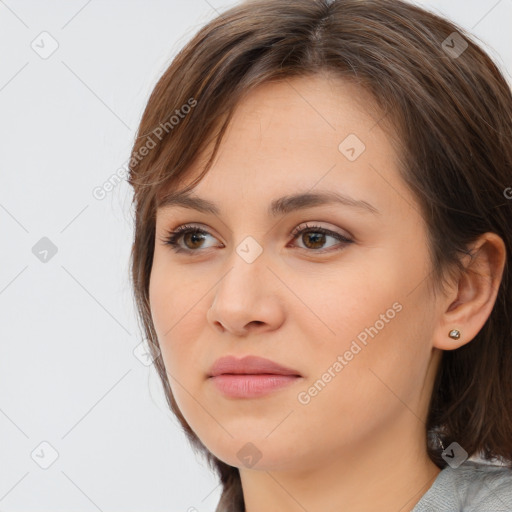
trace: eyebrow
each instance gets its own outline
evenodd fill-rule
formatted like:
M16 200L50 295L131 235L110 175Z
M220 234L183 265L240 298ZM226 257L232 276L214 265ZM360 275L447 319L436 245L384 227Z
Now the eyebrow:
M274 217L294 211L322 205L335 204L340 204L358 209L364 212L368 212L376 215L380 215L380 211L369 203L363 200L357 200L346 195L332 191L319 191L317 192L307 192L284 196L276 199L272 201L268 209L268 215ZM220 209L216 204L208 200L193 195L189 192L171 192L163 197L156 208L161 209L167 209L175 206L194 209L200 212L220 215Z

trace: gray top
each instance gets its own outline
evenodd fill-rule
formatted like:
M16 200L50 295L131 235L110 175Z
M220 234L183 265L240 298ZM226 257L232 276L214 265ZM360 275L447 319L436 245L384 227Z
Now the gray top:
M438 475L435 481L414 508L412 512L512 512L512 470L502 466L493 465L466 460L463 464L455 469L449 466L445 467Z

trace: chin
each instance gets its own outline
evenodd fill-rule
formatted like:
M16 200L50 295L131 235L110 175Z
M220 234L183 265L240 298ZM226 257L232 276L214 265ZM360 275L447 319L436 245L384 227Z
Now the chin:
M251 441L249 436L244 436L243 440L235 437L233 439L225 437L221 443L208 443L202 440L208 450L224 463L242 469L251 469L265 471L272 471L297 469L299 460L303 461L303 455L298 450L294 442L287 441L283 438L276 435L273 439L269 438L265 439L265 434Z

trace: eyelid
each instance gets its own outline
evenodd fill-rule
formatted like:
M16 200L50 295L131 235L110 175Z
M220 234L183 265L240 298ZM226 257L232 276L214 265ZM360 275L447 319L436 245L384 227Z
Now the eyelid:
M295 226L287 235L288 237L293 236L303 229L310 229L321 228L353 241L356 241L356 237L348 230L344 229L344 233L340 233L335 230L339 227L332 228L318 225L319 224L326 221L305 221L293 226ZM190 223L178 224L174 229L166 229L164 233L169 234L179 231L185 231L188 227L191 230L195 230L199 232L205 232L210 235L217 237L212 234L213 229L211 227L201 223L192 222Z
M320 221L306 221L308 222L303 222L296 226L287 236L294 236L302 231L309 230L313 230L317 229L324 230L327 232L332 233L332 236L336 235L341 237L347 240L355 241L355 239L349 232L345 230L345 233L341 233L335 230L340 228L332 228L319 225Z

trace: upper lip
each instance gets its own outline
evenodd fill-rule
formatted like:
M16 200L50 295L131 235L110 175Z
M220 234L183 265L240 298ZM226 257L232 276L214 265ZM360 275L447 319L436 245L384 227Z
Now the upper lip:
M299 371L285 367L271 360L255 356L246 356L240 359L233 356L226 356L217 359L209 371L209 377L212 377L223 374L267 374L292 375L301 376Z

